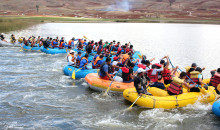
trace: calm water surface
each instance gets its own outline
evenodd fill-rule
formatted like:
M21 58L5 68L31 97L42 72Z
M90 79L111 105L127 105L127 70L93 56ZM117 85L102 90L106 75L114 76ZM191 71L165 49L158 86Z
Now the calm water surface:
M3 48L0 48L0 116L0 129L95 129L193 129L220 129L220 120L211 111L211 105L205 105L198 103L182 108L169 110L157 109L147 109L134 106L132 112L122 112L132 104L124 100L121 94L113 95L109 98L103 98L100 93L90 90L84 80L73 81L70 77L64 76L62 69L66 62L66 54L56 55L49 55L39 52L26 52L20 51L20 48ZM124 43L130 41L134 46L136 50L139 50L149 58L155 57L157 63L165 55L169 55L174 65L178 65L181 69L195 61L200 67L207 67L203 73L205 78L211 77L209 71L220 67L220 57L218 49L220 46L219 42L220 26L216 25L180 24L144 24L129 23L125 24L117 23L106 23L102 24L92 23L46 23L23 30L17 31L6 34L7 39L12 33L16 36L23 36L27 37L31 35L44 37L51 36L49 37L63 36L68 40L73 37L79 38L84 35L90 39L96 40L103 39L108 41L115 40Z

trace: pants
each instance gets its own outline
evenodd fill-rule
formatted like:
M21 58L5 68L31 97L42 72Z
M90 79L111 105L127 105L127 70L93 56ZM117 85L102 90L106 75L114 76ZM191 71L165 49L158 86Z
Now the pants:
M127 81L125 81L123 80L124 83L130 83L134 81L135 80L131 79Z
M103 77L101 75L100 77L101 79L110 80L108 76L107 75ZM113 75L111 74L108 75L111 77L113 77Z
M155 82L151 85L149 86L151 87L155 87L159 88L163 90L165 89L165 87L163 83Z

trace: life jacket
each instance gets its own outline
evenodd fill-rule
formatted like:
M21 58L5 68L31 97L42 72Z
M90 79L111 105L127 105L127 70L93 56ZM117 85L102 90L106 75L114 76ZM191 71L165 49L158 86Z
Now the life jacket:
M65 42L60 42L60 43L59 47L63 47L63 43Z
M220 75L217 71L211 79L210 82L212 85L212 87L213 85L216 89L217 87L220 83Z
M86 59L86 60L88 64L88 59L87 59L84 57L80 60L83 61L81 60Z
M151 70L148 70L148 74L147 74L149 78L150 78L152 82L157 82L158 80L158 73L155 74L157 75L152 75L153 69L149 69Z
M99 44L98 48L97 52L98 51L102 52L103 50L102 46L100 45Z
M127 67L123 67L121 68L122 72L127 73L129 73L129 69Z
M190 76L190 79L191 79L190 81L189 84L194 84L194 83L197 83L198 85L201 85L201 83L199 82L199 79L198 76L201 73L197 71L192 71L192 72L190 72L191 76ZM191 80L193 80L191 81ZM193 82L192 81L193 81Z
M71 46L73 41L74 40L69 40L68 45Z
M95 67L97 63L97 62L101 60L103 60L98 56L93 63L94 65ZM98 66L100 66L99 64Z
M122 64L124 64L127 59L128 61L129 55L128 54L124 54L122 58Z
M171 75L171 71L168 69L164 69L161 73L164 80L171 80L172 79Z
M184 80L181 79L177 77L174 77L172 83L171 81L169 88L168 86L167 91L171 92L176 95L183 93L182 92L182 83L184 83Z
M120 46L117 51L117 54L120 54L122 50L122 48Z
M142 64L138 64L138 67L141 68L146 69L146 66Z
M75 58L74 55L70 54L69 54L67 56L67 63L68 61L68 57L71 56L72 58L71 62L72 61L73 63Z

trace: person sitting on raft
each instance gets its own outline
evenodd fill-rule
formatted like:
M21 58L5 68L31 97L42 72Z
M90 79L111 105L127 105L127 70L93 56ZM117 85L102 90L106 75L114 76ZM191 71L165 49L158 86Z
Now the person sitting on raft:
M88 59L89 55L88 54L84 54L86 55L81 59L80 64L80 68L82 68L82 70L87 69L87 66L85 66L89 63Z
M191 86L187 84L187 82L185 80L187 76L187 73L185 72L181 72L180 75L179 79L178 77L173 77L172 83L171 81L169 88L168 86L167 90L169 95L178 95L183 93L183 85L188 88L192 88L196 86L197 84L195 83ZM173 76L175 76L174 74Z
M80 62L82 57L81 56L81 52L79 51L77 56L76 59L76 67L78 68L80 66Z
M4 37L3 33L1 33L0 38L0 40L7 42L5 39L5 35Z
M164 60L160 60L162 61L160 62L164 67L163 72L162 70L161 74L164 80L164 84L166 84L166 85L171 83L172 81L172 74L174 70L176 71L176 69L175 69L169 70L169 66L170 64L168 55L167 57L166 55L163 59L166 58L167 61L166 64Z
M159 82L158 81L159 77L158 79L158 73L164 70L163 69L163 68L158 69L155 67L157 67L154 63L152 66L152 69L148 70L147 74L151 81L151 85L149 86L154 87L156 87L164 90L165 88L164 84Z
M202 84L206 85L204 86L207 90L208 86L209 85L207 85L202 81L203 79L202 73L202 69L199 67L197 67L194 72L193 70L190 74L191 75L189 80L190 80L189 84L192 85L195 83L199 86L203 85ZM190 92L200 92L200 89L197 87L192 87L190 90Z
M134 79L134 75L135 75L133 71L134 65L134 63L131 63L128 67L126 66L121 68L122 70L122 74L123 82L128 83L135 81L132 79Z
M101 56L98 56L92 64L92 68L95 69L99 69L102 64L104 61L103 60L104 56L103 55L99 55Z
M11 43L15 43L16 42L16 38L15 38L14 34L12 34L10 40L11 38Z
M75 39L74 37L70 40L69 40L68 44L69 48L74 48L75 47L74 43Z
M114 81L113 79L113 75L109 73L112 73L112 71L111 58L107 57L109 58L106 58L106 62L103 63L100 68L99 77L102 79Z
M78 40L78 47L77 45L78 50L82 50L83 48L83 42L82 44L83 40L79 39Z
M150 81L149 77L146 77L148 76L143 74L147 71L142 68L138 68L137 73L137 74L134 78L134 85L139 96L142 96L142 94L152 95L145 89L147 89L146 86L148 86Z
M72 50L70 50L70 52L67 56L67 61L69 66L74 66L75 64L75 60L74 51Z
M87 46L86 47L86 52L87 54L91 54L93 48L90 42L89 42Z
M219 89L218 91L217 87L220 86L220 68L216 69L218 70L212 70L211 72L211 76L212 74L210 81L209 86L211 86L215 87L215 89L218 95L219 93L220 95Z
M51 48L54 48L58 47L58 43L57 39L54 39L52 42L51 46L53 47Z

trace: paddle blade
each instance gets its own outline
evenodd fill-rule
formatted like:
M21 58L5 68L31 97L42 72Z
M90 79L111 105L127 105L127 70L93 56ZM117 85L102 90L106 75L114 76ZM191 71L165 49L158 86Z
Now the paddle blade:
M208 94L209 95L206 90L204 89L206 88L199 88L201 93L205 95L207 95Z
M104 97L108 96L108 92L110 88L109 86L108 88L103 94L103 96L106 96Z
M75 69L72 74L72 77L75 81Z
M142 57L139 53L138 55L141 60L142 58Z
M85 36L82 36L86 39L89 39Z

